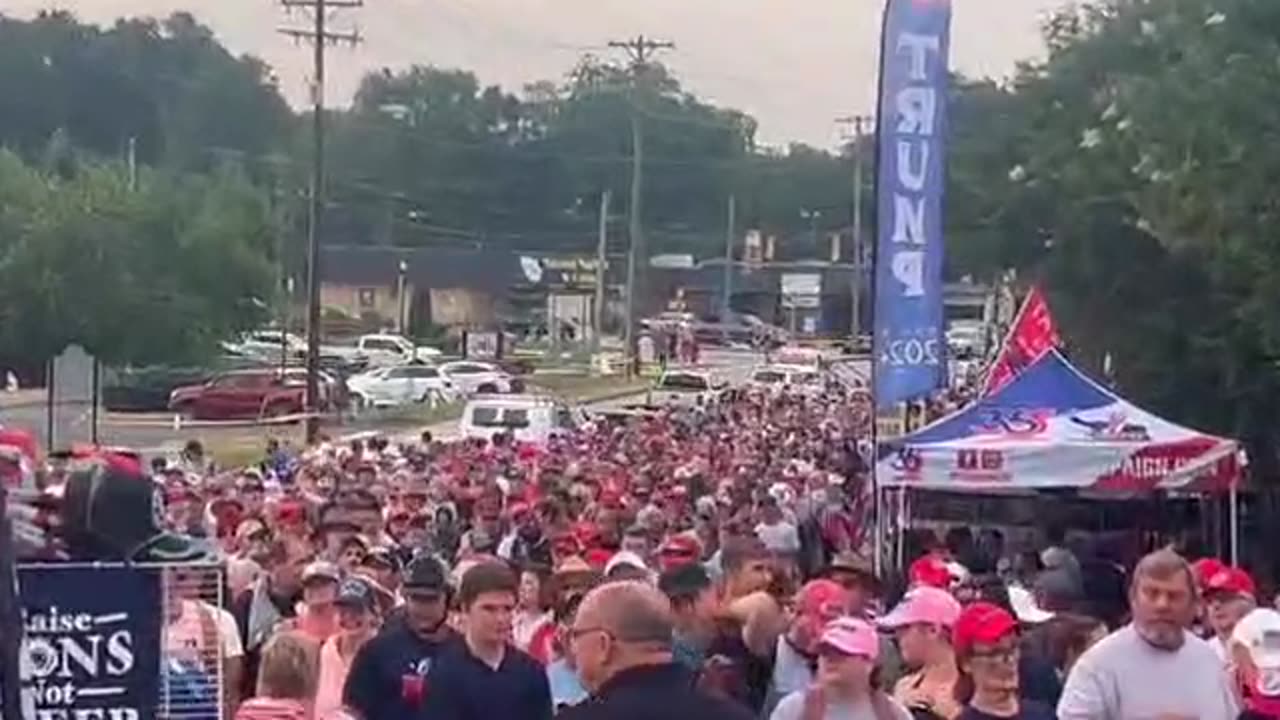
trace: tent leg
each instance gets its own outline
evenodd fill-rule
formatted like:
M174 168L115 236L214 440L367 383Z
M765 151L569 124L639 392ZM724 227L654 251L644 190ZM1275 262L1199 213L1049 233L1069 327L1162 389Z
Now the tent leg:
M897 489L896 504L896 518L897 532L895 552L895 564L900 570L905 568L905 535L910 525L907 508L907 490L904 486Z
M884 491L878 487L873 487L873 568L877 576L881 577L883 573L884 543L888 525L884 505Z
M1230 561L1232 565L1239 565L1239 502L1238 489L1233 485L1230 490L1229 495L1229 523L1230 545Z

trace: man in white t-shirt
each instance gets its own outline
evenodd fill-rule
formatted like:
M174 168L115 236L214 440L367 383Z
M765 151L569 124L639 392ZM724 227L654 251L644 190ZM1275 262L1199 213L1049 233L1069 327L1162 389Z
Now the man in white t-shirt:
M233 711L238 703L238 694L242 679L244 649L234 618L229 612L197 598L197 593L203 582L196 570L189 573L181 569L170 569L167 579L170 601L163 636L167 658L212 674L221 671L226 706Z
M776 499L771 496L766 496L761 502L761 521L755 526L755 533L762 544L772 552L785 557L793 557L800 551L800 543L796 526L785 519Z
M1208 643L1187 632L1196 612L1197 590L1190 566L1178 554L1163 549L1144 557L1135 570L1129 598L1133 622L1099 642L1080 657L1067 679L1057 710L1059 720L1127 720L1138 718L1173 720L1235 719L1240 711L1222 663Z

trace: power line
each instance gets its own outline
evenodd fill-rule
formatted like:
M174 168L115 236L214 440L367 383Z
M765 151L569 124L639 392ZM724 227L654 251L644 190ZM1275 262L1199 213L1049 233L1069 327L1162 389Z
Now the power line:
M309 42L313 48L312 98L313 102L313 149L308 236L307 282L308 286L307 343L307 408L306 439L309 445L318 437L320 306L320 237L324 207L325 100L324 96L326 50L331 45L342 41L354 45L360 42L359 34L351 32L333 32L326 27L331 10L349 9L362 6L362 0L279 0L285 9L303 8L310 12L313 23L309 28L281 28L279 32L296 40Z

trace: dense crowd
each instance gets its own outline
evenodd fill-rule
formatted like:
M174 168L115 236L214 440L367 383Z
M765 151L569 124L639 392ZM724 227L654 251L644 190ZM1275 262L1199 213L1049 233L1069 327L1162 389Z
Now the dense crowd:
M1046 528L1037 548L1006 548L1000 534L953 527L942 537L916 532L906 572L881 574L868 559L867 434L870 418L865 393L832 381L822 393L740 388L711 403L611 419L604 417L538 448L509 441L366 440L323 444L299 454L272 442L259 466L226 473L211 466L197 442L149 470L166 499L163 524L171 533L205 538L225 586L210 589L209 559L166 566L165 697L186 698L221 687L204 717L272 718L443 719L520 718L770 718L781 720L991 719L1280 718L1280 612L1256 606L1257 591L1248 573L1207 559L1191 564L1168 548L1135 561L1100 545L1069 544L1063 528ZM135 460L111 456L106 461L146 476Z

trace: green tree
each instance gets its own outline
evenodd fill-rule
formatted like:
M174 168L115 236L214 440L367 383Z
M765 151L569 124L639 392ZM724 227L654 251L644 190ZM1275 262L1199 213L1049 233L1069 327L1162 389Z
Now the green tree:
M187 13L176 13L161 22L153 19L122 19L109 29L81 24L69 12L44 12L29 22L0 16L0 142L24 153L38 152L55 132L63 130L76 147L123 158L132 137L140 160L185 169L212 167L219 149L260 155L282 145L294 121L266 66L254 57L236 58L217 42L210 31Z
M1062 11L1047 23L1048 60L1025 68L1011 88L988 100L1002 111L959 120L957 137L991 134L952 160L952 201L961 196L998 210L976 224L969 208L954 208L948 216L963 241L952 247L953 263L990 274L1010 263L1047 284L1076 356L1097 367L1104 353L1112 354L1121 390L1185 422L1247 440L1256 471L1274 476L1277 405L1280 317L1275 308L1279 251L1273 232L1278 208L1268 181L1280 168L1270 139L1280 135L1280 117L1270 110L1280 97L1274 28L1280 20L1280 6L1266 0L1172 0L1159 4L1116 0Z
M261 321L274 276L269 256L275 231L260 194L242 178L231 176L144 175L140 190L133 190L122 165L79 161L70 177L64 178L27 166L11 153L0 153L0 329L0 345L25 365L37 364L75 342L109 363L134 363L199 359L215 350L217 341Z

